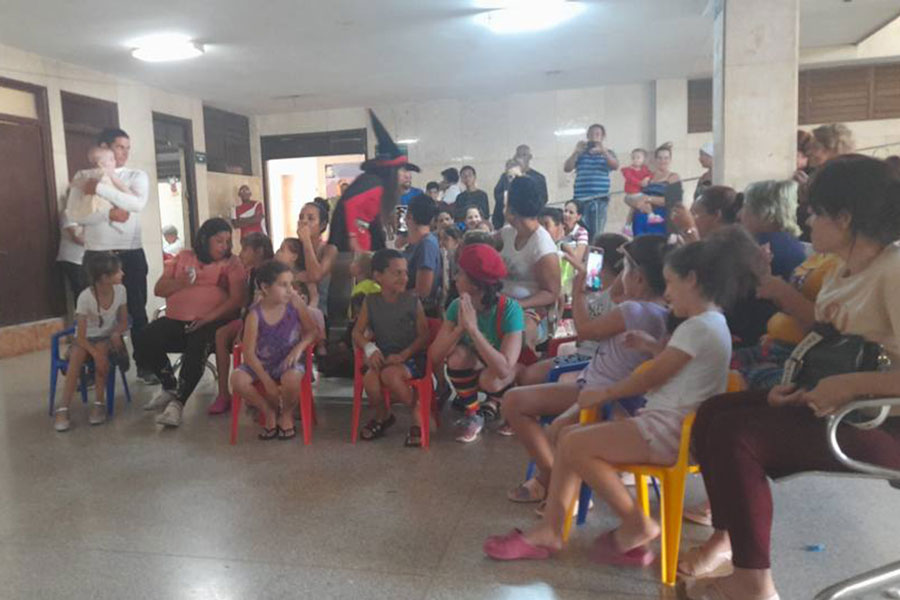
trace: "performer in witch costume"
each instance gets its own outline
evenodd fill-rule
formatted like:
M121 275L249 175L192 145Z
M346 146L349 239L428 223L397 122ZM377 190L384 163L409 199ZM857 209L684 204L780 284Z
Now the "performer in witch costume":
M332 220L330 240L341 252L374 251L385 247L385 224L390 224L394 218L394 211L399 201L398 171L401 167L411 171L420 172L419 167L408 162L373 111L368 110L377 142L375 157L367 160L361 164L362 174L357 177L344 192L337 203Z

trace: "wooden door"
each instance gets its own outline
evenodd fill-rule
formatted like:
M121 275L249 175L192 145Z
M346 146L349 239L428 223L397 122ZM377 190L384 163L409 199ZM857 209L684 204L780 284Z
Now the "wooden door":
M61 96L65 135L68 172L70 182L77 171L94 167L88 163L87 156L89 149L96 145L98 134L106 128L119 128L118 110L116 103L62 91Z
M46 108L46 89L0 78L0 93L15 94L23 101L18 107L26 107L17 115L0 113L0 215L0 296L0 326L23 323L61 315L65 312L65 296L60 278L54 266L58 240L58 223L50 153L49 126Z

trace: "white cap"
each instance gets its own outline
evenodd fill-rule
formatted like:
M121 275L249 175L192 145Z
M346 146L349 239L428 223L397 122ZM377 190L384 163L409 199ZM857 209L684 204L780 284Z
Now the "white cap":
M700 151L709 156L714 158L714 147L712 142L706 142L700 147Z

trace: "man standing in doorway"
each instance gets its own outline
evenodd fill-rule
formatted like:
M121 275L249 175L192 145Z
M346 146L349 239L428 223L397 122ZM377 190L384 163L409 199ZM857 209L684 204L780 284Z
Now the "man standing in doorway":
M606 223L610 186L610 172L619 168L619 162L615 154L604 146L606 132L602 124L593 124L586 131L586 139L578 142L573 153L565 162L563 170L567 173L576 170L573 198L583 203L584 210L583 216L589 230L589 240L603 232Z
M495 204L492 219L493 227L498 230L503 227L505 221L504 216L505 195L514 176L524 176L532 179L537 189L542 205L546 205L548 201L548 190L545 176L529 166L533 157L529 145L522 144L517 147L514 156L510 162L515 162L519 169L514 173L508 166L506 171L500 177L494 189Z
M265 226L265 210L263 204L252 199L252 192L249 186L245 184L240 186L238 192L238 196L241 202L232 209L231 221L231 225L240 230L240 239L242 240L252 233L258 233L267 234Z
M126 132L117 128L103 130L98 137L98 146L113 150L116 162L115 175L129 192L122 191L112 184L101 182L93 172L81 171L74 176L71 194L98 195L114 205L107 213L99 212L93 213L80 222L84 227L85 254L83 263L88 264L91 253L113 252L119 257L124 275L123 281L127 294L128 311L131 322L133 342L138 337L148 321L146 312L148 267L142 244L142 232L140 214L146 205L149 194L149 179L147 173L141 170L126 167L130 152L130 138ZM148 384L159 383L151 371L138 364L138 377Z
M412 186L412 172L419 172L419 168L415 165L409 163L398 169L398 181L400 197L400 205L407 206L412 198L423 193L421 189Z

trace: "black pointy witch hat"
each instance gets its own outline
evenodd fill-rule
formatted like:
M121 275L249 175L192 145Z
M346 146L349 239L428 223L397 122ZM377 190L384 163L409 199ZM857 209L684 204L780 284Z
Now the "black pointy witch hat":
M384 126L371 109L368 109L373 130L376 137L376 155L362 163L361 169L365 171L380 168L404 168L411 171L420 172L419 167L409 162L407 156L403 154Z

